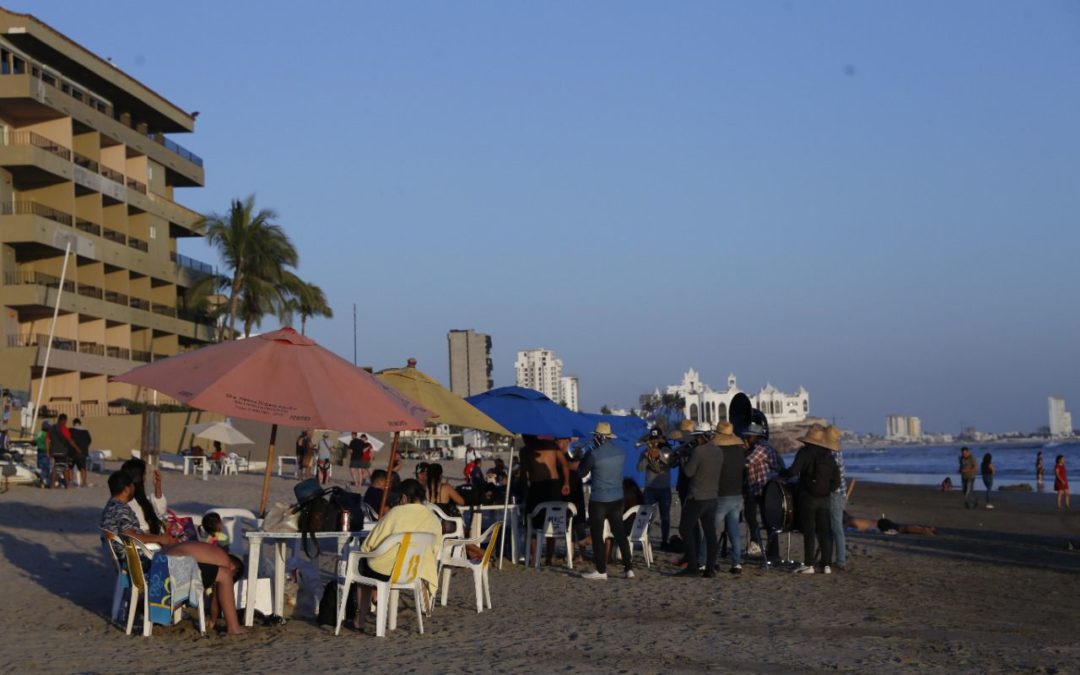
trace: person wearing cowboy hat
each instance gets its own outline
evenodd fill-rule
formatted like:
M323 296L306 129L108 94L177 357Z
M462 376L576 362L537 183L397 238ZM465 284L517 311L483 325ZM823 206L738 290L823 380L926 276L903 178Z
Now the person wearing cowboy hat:
M589 506L589 521L593 554L596 570L582 575L585 579L600 580L607 579L604 539L604 522L608 523L610 530L622 557L625 578L634 578L629 541L623 525L623 472L625 461L625 451L612 441L615 437L609 422L603 421L597 423L593 433L595 448L582 459L579 469L581 477L591 474L591 492Z
M839 451L839 435L830 433L821 424L813 424L804 437L797 439L803 444L791 466L780 474L784 480L799 476L798 498L798 516L804 541L804 561L795 571L804 574L812 574L819 570L827 575L831 573L832 542L831 529L831 494L840 487L840 474L832 452ZM815 570L815 559L820 549L821 565Z
M682 506L680 533L684 541L686 568L675 576L693 576L714 577L718 551L718 540L716 532L716 509L723 462L723 453L713 440L696 445L682 467L682 472L689 480L687 497ZM699 571L699 527L704 539L705 555L704 571ZM723 442L741 443L731 432L730 425L725 425L729 428L725 434L714 434ZM709 434L701 434L700 439L705 440ZM741 465L738 473L741 480Z
M711 443L719 448L722 459L718 490L717 506L715 516L715 531L726 533L731 545L731 566L728 572L737 575L742 573L742 543L740 519L743 511L743 498L742 493L745 470L745 460L742 441L734 432L734 426L730 423L724 422L719 425Z
M661 523L661 550L667 550L670 531L670 514L672 497L671 484L671 472L673 456L669 451L670 445L659 427L653 427L646 438L646 447L642 452L637 465L637 470L645 474L644 493L644 505L658 504Z
M744 513L750 539L763 556L763 561L767 566L769 559L778 556L778 540L771 536L767 544L762 541L760 519L762 508L762 496L766 484L786 468L783 459L767 440L768 436L767 422L761 414L752 420L748 427L739 431L745 450L746 477L744 487Z

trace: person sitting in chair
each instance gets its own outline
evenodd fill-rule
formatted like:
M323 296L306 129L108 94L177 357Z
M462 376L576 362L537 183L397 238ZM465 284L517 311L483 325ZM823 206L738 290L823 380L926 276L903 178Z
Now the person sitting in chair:
M181 543L168 534L148 534L142 530L130 505L135 493L135 486L129 474L121 470L110 475L108 482L111 497L103 511L100 527L104 530L133 538L141 542L161 545L163 554L170 556L190 556L196 560L202 573L204 586L214 586L215 598L225 618L228 634L235 635L244 633L240 625L236 609L233 586L236 572L235 563L223 549L211 544L196 541ZM123 551L118 549L117 555L122 557Z

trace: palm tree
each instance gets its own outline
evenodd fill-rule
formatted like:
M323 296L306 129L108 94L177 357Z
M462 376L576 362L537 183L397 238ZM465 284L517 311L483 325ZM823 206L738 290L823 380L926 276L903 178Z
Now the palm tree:
M271 209L256 209L254 194L242 200L233 199L226 215L211 214L202 219L199 224L211 245L216 247L231 275L228 285L228 321L219 327L219 340L224 338L227 326L229 334L235 336L235 325L242 298L247 297L245 311L245 332L250 332L251 324L258 324L254 313L275 307L280 300L266 299L280 294L281 281L288 267L297 267L299 256L294 246L282 228L272 222L278 215Z
M302 280L290 272L286 272L283 285L290 297L285 301L281 318L284 323L290 323L293 314L299 315L301 324L301 334L306 335L306 322L308 318L319 316L329 318L333 318L333 313L328 303L324 292L319 286Z

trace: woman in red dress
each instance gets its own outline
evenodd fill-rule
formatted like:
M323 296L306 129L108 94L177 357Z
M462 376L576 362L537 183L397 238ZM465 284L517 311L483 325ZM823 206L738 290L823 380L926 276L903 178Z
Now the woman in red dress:
M1054 488L1057 493L1057 505L1059 510L1061 507L1063 496L1066 510L1070 508L1069 489L1065 464L1064 455L1058 454L1055 460L1054 475Z

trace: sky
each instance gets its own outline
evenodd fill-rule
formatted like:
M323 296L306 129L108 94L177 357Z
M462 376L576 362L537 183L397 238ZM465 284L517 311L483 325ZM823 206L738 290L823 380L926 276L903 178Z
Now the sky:
M353 351L352 304L357 304L359 363L384 369L417 357L421 369L447 381L447 330L470 327L492 335L496 385L512 384L517 349L552 348L580 380L582 408L636 407L638 394L678 382L690 366L717 389L733 371L743 389L807 387L813 413L849 429L882 433L887 413L919 415L927 431L1032 430L1047 424L1047 395L1062 395L1080 418L1080 286L1076 267L1080 244L1080 4L1070 0L882 3L848 2L353 2L201 1L171 3L4 0L7 8L32 13L188 110L200 112L195 133L174 138L206 160L206 187L178 191L178 201L201 212L225 212L231 199L255 193L258 205L274 208L301 253L300 276L325 288L336 316L308 324L308 335L349 359ZM200 241L183 241L181 252L213 263L216 256Z

